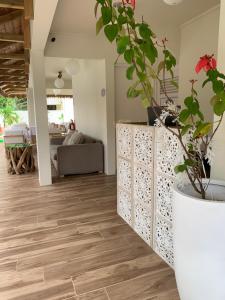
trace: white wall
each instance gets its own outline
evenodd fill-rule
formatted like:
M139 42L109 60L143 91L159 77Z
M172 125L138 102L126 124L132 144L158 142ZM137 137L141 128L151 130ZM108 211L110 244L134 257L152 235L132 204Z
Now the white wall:
M116 53L114 47L102 37L97 37L92 35L76 34L53 34L56 38L56 42L51 44L50 37L45 50L45 56L54 57L74 58L81 59L105 59L106 89L106 103L107 119L105 123L107 134L107 143L106 156L108 159L106 166L107 174L115 174L115 128L115 93L114 70L114 63L116 59ZM75 96L75 102L76 100L76 94ZM75 105L75 111L76 109L76 103Z
M107 139L107 120L106 95L101 95L101 90L106 88L106 83L105 60L80 60L81 69L79 73L73 77L73 90L75 102L75 118L77 129L85 134L89 135L97 139L103 141L105 149L105 158L106 174L108 171L108 147L109 147Z
M128 122L126 121L133 122L147 122L147 111L143 106L140 99L128 99L127 96L127 92L132 83L134 83L126 78L126 74L127 66L124 64L120 64L115 66L115 81L116 103L116 122L120 121Z
M196 86L199 92L199 98L201 105L203 111L206 117L206 119L212 121L213 119L213 115L211 107L208 101L212 98L211 86L206 86L203 90L201 86L206 77L203 71L198 76L195 72L195 67L200 57L206 54L213 54L217 55L218 36L219 28L219 16L220 10L218 6L192 20L182 26L181 31L181 43L179 65L180 82L179 99L180 103L183 103L184 98L190 95L190 79L198 79Z

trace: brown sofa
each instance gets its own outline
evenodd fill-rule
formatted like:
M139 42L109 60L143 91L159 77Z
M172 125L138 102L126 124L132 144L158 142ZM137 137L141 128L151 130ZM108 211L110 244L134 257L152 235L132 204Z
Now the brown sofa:
M98 172L104 172L104 147L102 142L88 136L83 135L83 139L82 144L68 145L63 145L64 138L57 138L51 139L50 151L52 163L53 163L57 171L59 176L69 175L76 174L82 174Z

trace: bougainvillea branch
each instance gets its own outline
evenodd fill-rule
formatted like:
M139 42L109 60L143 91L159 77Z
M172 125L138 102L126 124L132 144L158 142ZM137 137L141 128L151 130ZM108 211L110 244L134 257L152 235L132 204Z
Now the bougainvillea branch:
M164 39L159 42L151 28L142 17L141 21L137 21L134 13L136 1L132 0L123 0L119 3L112 0L96 0L95 12L96 18L100 10L100 16L97 21L96 26L96 30L97 34L103 30L107 39L112 43L115 41L118 55L123 57L128 65L126 75L128 80L137 79L127 92L128 98L139 98L145 108L151 106L157 117L157 124L163 126L177 137L183 150L183 162L175 167L175 172L180 173L185 172L194 190L204 199L206 198L206 190L208 185L204 180L206 173L204 165L206 159L211 160L211 143L222 121L225 110L225 88L224 83L225 75L218 71L216 61L213 55L204 55L198 62L195 68L196 73L205 72L206 78L202 85L203 89L206 84L211 84L214 97L209 101L213 111L218 117L218 121L213 123L206 120L201 110L197 92L195 88L195 80L191 81L190 95L185 98L182 110L178 111L173 101L169 96L166 87L166 74L170 74L171 82L178 90L178 86L174 78L174 69L176 66L176 59L167 47L167 38ZM157 112L160 105L153 95L153 81L158 81L163 92L167 100L165 106L161 115ZM167 116L172 116L175 120L175 128L165 127L165 120ZM163 59L158 61L162 55ZM163 54L159 55L159 51Z

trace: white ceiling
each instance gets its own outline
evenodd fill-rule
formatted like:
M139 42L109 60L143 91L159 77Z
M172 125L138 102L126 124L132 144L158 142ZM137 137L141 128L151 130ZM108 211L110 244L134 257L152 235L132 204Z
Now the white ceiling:
M45 70L46 78L51 79L56 79L57 76L59 71L62 71L63 73L63 78L70 81L72 80L71 76L65 71L65 67L67 63L70 59L68 58L47 57L46 57L45 58Z
M136 0L137 4L136 15L141 18L142 14L146 20L154 27L157 26L178 26L186 22L196 16L219 4L221 0L185 0L180 4L176 6L169 6L164 3L163 0ZM59 0L55 16L53 22L51 30L52 33L76 33L95 34L95 25L96 21L94 15L94 7L97 0Z

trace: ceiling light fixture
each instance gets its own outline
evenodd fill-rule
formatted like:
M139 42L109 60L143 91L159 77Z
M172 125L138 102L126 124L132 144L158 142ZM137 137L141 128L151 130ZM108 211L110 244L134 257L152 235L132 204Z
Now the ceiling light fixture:
M80 70L80 65L78 61L79 60L74 59L70 59L72 60L69 60L65 67L66 72L71 76L73 76L78 74Z
M163 0L166 4L171 5L177 5L181 3L182 2L184 1L182 0Z
M62 71L59 71L58 73L58 77L55 81L54 84L56 88L61 89L63 88L65 83L64 82L63 78L62 77Z

